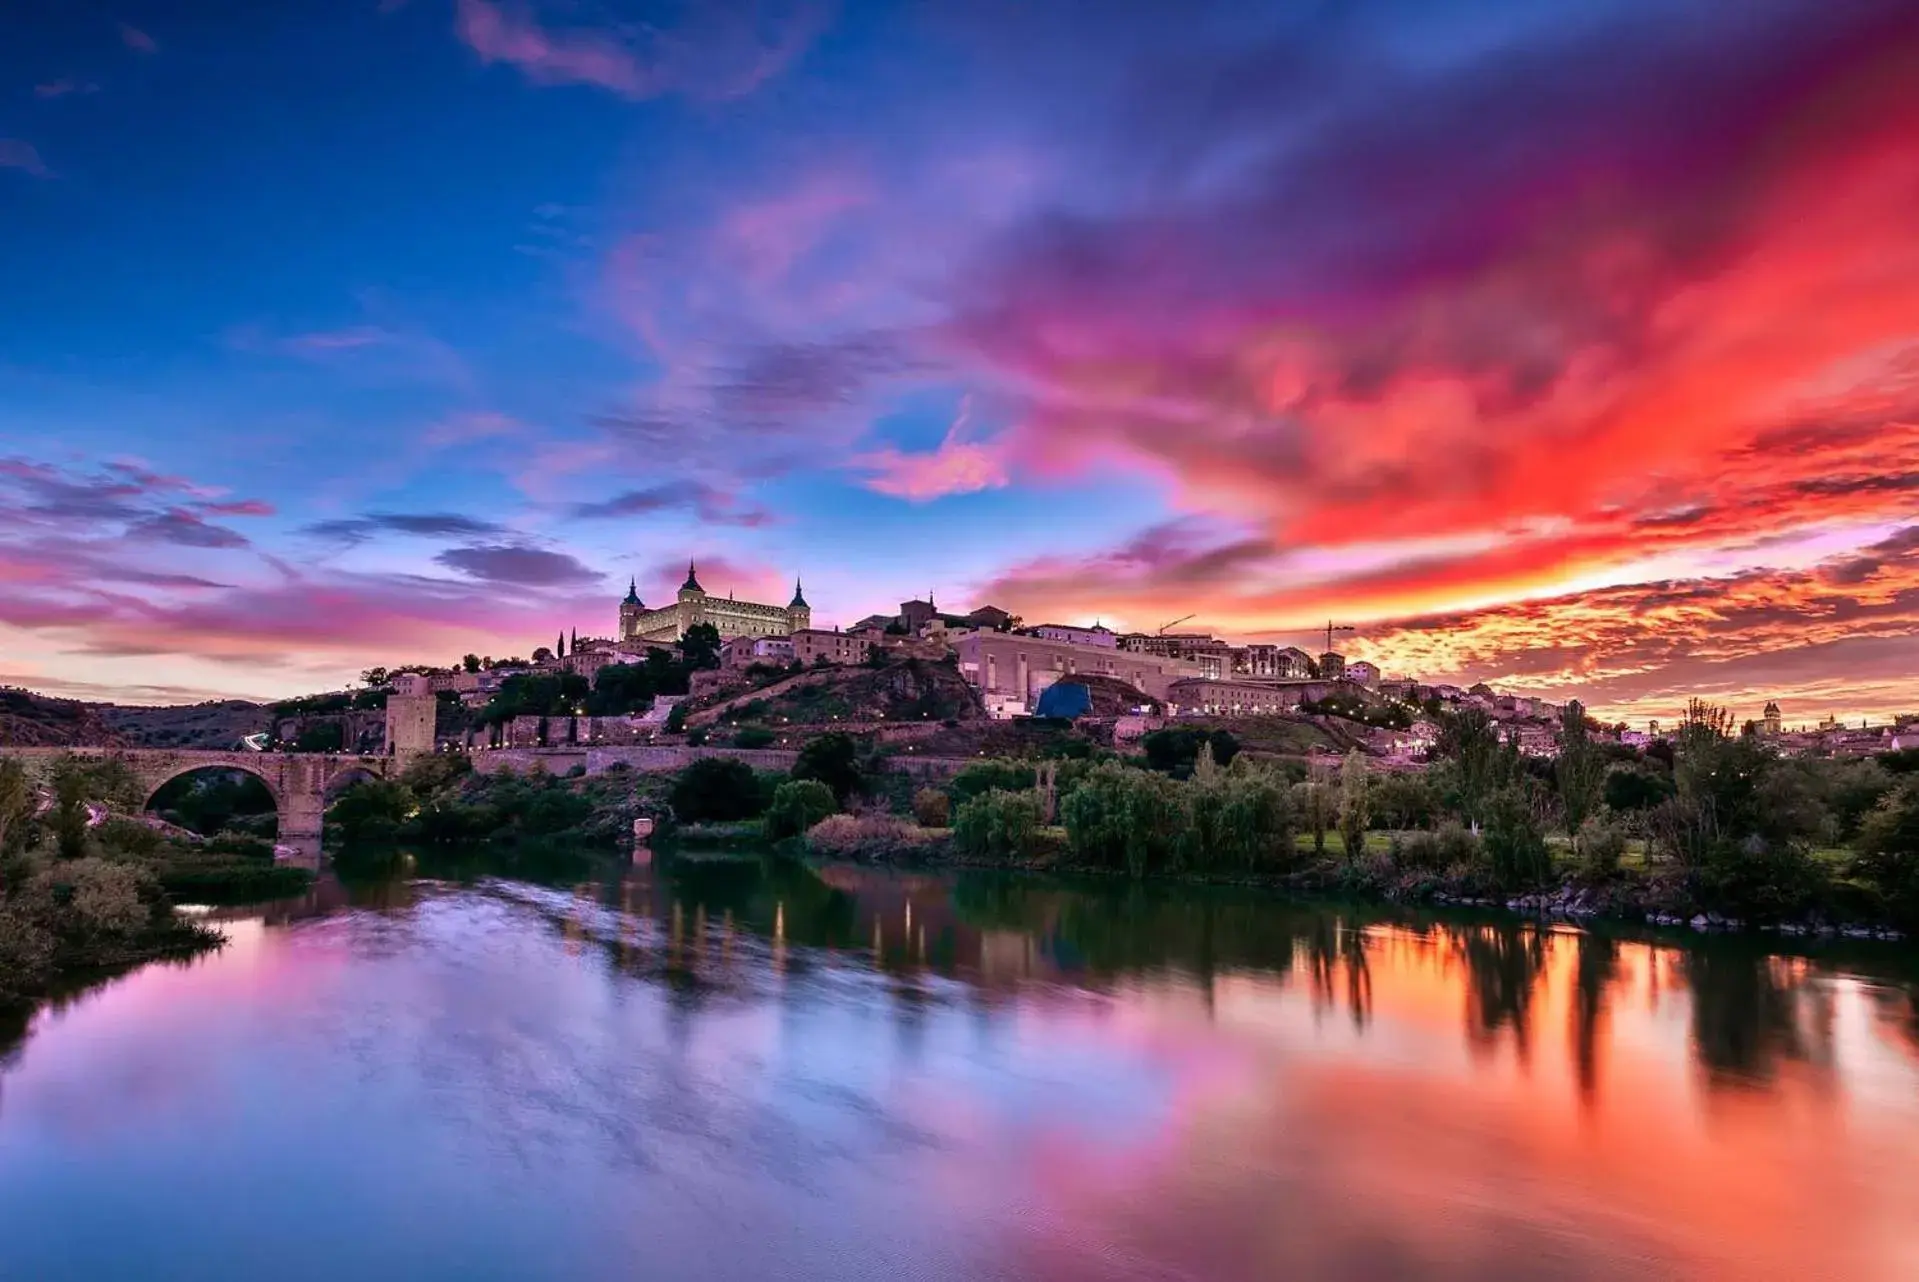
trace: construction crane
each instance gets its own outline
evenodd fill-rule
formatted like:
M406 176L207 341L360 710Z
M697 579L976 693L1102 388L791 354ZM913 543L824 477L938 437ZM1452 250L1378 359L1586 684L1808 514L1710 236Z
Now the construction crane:
M1330 620L1325 625L1306 629L1291 629L1278 631L1273 635L1317 635L1323 632L1325 640L1324 654L1333 651L1333 637L1336 632L1353 632L1357 629L1350 625L1338 625Z
M1159 626L1157 634L1163 636L1171 628L1197 617L1196 614L1189 614Z

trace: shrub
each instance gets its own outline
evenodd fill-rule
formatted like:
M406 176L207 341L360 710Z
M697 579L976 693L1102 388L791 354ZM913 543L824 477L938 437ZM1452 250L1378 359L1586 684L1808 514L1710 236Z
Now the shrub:
M1418 831L1396 835L1391 844L1390 860L1394 868L1400 871L1443 872L1476 862L1481 854L1479 839L1457 822L1447 822L1434 832Z
M766 800L757 777L751 767L737 759L714 757L697 760L681 772L670 795L670 804L676 818L683 823L726 822L757 817L765 808Z
M1274 862L1289 864L1294 856L1295 817L1290 789L1268 770L1247 768L1243 757L1229 771L1200 770L1185 788L1183 826L1179 847L1179 861L1190 867L1205 869L1252 869Z
M50 933L22 913L8 909L0 909L0 1008L23 1002L42 988L51 976L56 950L56 941Z
M1826 901L1831 886L1824 872L1803 847L1791 842L1770 842L1755 836L1741 843L1722 841L1709 848L1693 874L1700 898L1738 917L1763 922L1798 916Z
M165 840L158 830L136 820L115 816L100 824L95 831L101 845L110 852L141 857L150 857L158 851Z
M1037 771L1031 763L1001 759L991 759L970 764L957 773L951 784L952 797L956 802L961 803L995 789L1010 791L1030 789L1036 785Z
M1430 827L1439 813L1440 807L1437 791L1425 773L1407 773L1378 774L1370 781L1369 806L1376 822L1380 827L1399 830Z
M996 789L971 799L960 806L953 817L953 838L956 848L967 855L1004 859L1024 858L1032 853L1041 823L1041 800L1031 791L1014 792Z
M64 861L41 875L42 889L54 903L66 905L78 930L85 935L123 937L135 934L147 925L153 913L143 894L152 895L152 880L144 871L132 865L91 858Z
M773 840L801 836L822 820L836 813L838 806L830 788L815 780L789 780L776 785L764 818L766 836Z
M740 729L734 736L734 745L742 749L764 749L770 747L775 741L774 732L766 727L750 726Z
M400 783L382 780L369 780L351 785L327 811L327 821L338 826L346 844L355 844L393 840L398 834L401 827L417 808L417 800L411 789Z
M687 733L687 741L690 746L703 746L709 742L710 736L710 730L704 726L695 728Z
M1591 879L1605 879L1616 873L1625 850L1627 837L1625 830L1600 815L1593 815L1586 819L1575 835L1574 844L1581 875Z
M684 703L676 703L669 709L664 728L667 733L676 734L681 733L684 729L688 713Z
M1226 730L1209 730L1192 727L1167 727L1147 733L1140 741L1149 768L1182 779L1191 775L1202 747L1210 747L1214 763L1221 767L1227 766L1239 751L1238 739Z
M472 772L472 761L463 753L438 753L423 756L413 761L399 777L399 781L419 795L425 795L443 790Z
M1525 791L1517 787L1507 787L1492 794L1485 803L1486 819L1482 845L1492 877L1500 887L1521 888L1536 886L1552 874L1550 853Z
M1177 856L1184 818L1177 784L1161 774L1133 769L1114 762L1095 766L1060 805L1061 820L1067 831L1069 849L1076 858L1104 867L1123 868L1138 876L1170 866Z
M805 834L805 844L811 853L828 857L860 859L878 859L922 854L936 844L939 838L916 825L888 816L837 814L824 819Z
M1349 859L1357 858L1365 853L1365 837L1370 825L1368 774L1364 757L1355 749L1345 759L1340 773L1338 826L1345 856Z
M951 800L945 792L934 788L921 788L914 795L912 805L916 820L921 826L929 828L944 828L950 825L952 810Z
M862 783L858 762L858 745L850 736L834 730L810 741L801 748L791 772L793 779L815 779L831 789L838 803L843 805L849 797L860 790Z
M273 842L257 837L233 833L223 833L208 840L202 848L208 852L227 856L269 861L273 859L275 851Z
M1919 780L1913 780L1896 789L1862 822L1850 873L1875 888L1881 895L1893 916L1907 926L1919 926Z

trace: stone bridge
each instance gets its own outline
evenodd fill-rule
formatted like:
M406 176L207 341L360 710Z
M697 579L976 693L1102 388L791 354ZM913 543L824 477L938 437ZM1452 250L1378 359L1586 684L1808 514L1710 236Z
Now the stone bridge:
M126 763L140 786L143 810L166 783L192 771L209 768L244 771L262 780L275 802L279 828L278 842L311 859L319 856L327 791L352 776L387 777L395 759L378 756L92 748L3 748L0 755L20 760L28 771L43 778L59 760L71 756L89 760L115 759Z

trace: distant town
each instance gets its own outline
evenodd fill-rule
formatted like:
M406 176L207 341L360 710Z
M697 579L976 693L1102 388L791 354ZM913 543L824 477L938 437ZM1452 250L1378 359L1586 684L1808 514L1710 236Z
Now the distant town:
M1557 753L1563 706L1537 697L1429 681L1343 656L1333 643L1347 628L1328 622L1317 654L1295 645L1237 644L1201 631L1119 632L1104 626L1028 621L990 604L955 613L927 598L902 601L896 613L868 615L844 629L816 627L800 581L784 606L709 592L691 563L672 601L648 605L630 583L611 636L565 631L526 659L467 656L461 665L372 670L368 675L404 695L454 697L469 710L485 710L515 676L564 675L591 687L604 669L680 654L690 639L704 635L714 652L681 694L658 693L647 708L613 716L591 715L583 701L571 717L540 713L473 723L457 734L459 746L478 748L645 742L683 726L686 712L718 705L779 675L917 660L953 665L988 719L1103 716L1115 722L1114 738L1123 742L1175 718L1239 718L1286 714L1325 714L1356 722L1372 755L1391 758L1421 757L1437 742L1442 716L1473 708L1484 712L1528 756L1549 757ZM1742 728L1768 739L1781 755L1869 756L1919 746L1919 715L1880 724L1843 724L1833 719L1790 728L1777 701ZM1663 737L1661 724L1595 724L1598 737L1641 748ZM409 736L416 751L431 731L423 724ZM389 740L397 731L390 708L385 719Z

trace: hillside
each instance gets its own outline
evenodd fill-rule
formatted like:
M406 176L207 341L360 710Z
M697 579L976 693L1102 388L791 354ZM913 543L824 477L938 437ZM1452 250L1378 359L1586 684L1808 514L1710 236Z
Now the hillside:
M239 700L170 707L133 707L50 698L23 689L0 689L0 746L228 749L236 745L243 736L268 729L272 718L268 707Z
M880 668L840 667L813 669L694 712L687 720L688 726L710 725L722 720L730 724L774 726L927 719L968 721L983 718L984 710L975 691L964 682L954 663L909 659Z

